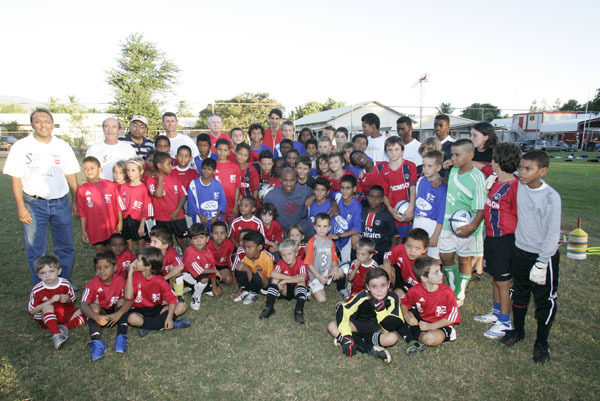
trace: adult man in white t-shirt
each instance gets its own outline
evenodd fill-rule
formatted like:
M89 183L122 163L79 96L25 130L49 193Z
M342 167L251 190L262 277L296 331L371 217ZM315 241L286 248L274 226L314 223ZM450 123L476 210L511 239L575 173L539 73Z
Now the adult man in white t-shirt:
M187 145L191 149L192 155L192 159L200 154L196 145L193 140L189 136L177 133L178 122L176 114L172 112L165 112L162 117L162 124L165 130L166 134L170 141L170 155L173 159L176 157L178 148L183 145Z
M90 156L94 156L100 161L102 169L101 173L101 177L108 180L114 181L113 172L114 165L120 160L126 160L136 157L136 153L132 146L126 142L118 140L122 130L120 122L116 117L109 117L103 121L103 130L105 135L105 139L90 146L86 153L86 157Z
M381 134L379 130L380 126L380 119L373 113L368 113L361 117L363 132L368 138L368 145L365 154L375 162L389 161L389 159L385 152L385 141L387 137Z
M420 142L412 137L412 121L410 117L402 116L397 121L397 132L399 136L403 141L404 145L403 159L413 162L417 167L418 176L421 173L422 157L419 152Z
M76 175L79 170L79 164L71 147L64 141L52 135L54 124L52 114L47 109L37 109L29 116L34 133L13 143L2 172L11 176L13 195L16 201L19 220L23 223L27 258L34 286L40 281L36 273L34 261L46 253L46 241L48 226L50 226L53 242L54 254L61 260L61 277L69 279L72 271L75 253L73 245L72 222L72 214L76 216L77 211L76 194L78 185ZM67 195L70 190L72 197L71 206Z

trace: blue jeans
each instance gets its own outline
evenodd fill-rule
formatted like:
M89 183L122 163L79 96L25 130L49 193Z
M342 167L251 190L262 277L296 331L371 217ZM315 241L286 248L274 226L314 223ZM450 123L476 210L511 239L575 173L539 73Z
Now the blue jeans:
M73 267L75 253L73 245L72 222L71 210L69 200L67 195L61 198L49 201L41 199L37 199L26 194L24 194L25 205L29 211L32 217L32 224L23 224L26 250L28 262L32 279L34 285L40 281L36 273L35 264L35 260L41 256L46 254L46 244L48 225L50 226L53 241L54 253L59 259L61 263L61 277L70 279Z

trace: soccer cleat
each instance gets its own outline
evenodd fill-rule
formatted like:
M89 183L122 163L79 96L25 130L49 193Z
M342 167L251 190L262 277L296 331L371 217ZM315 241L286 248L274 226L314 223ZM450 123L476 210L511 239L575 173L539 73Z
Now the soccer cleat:
M295 311L294 316L295 322L300 325L304 325L305 324L304 315L303 311Z
M491 339L497 339L501 338L505 336L506 332L512 330L512 324L506 324L499 321L498 321L486 331L484 332L484 336Z
M453 327L455 326L451 326L449 327L450 331L449 341L455 341L457 338L457 333L455 328Z
M275 310L273 306L265 306L260 316L259 317L260 320L269 318L269 317L275 313Z
M502 337L500 341L507 346L511 346L523 340L524 336L520 334L515 330L511 330L507 332L506 332L504 336L505 337Z
M373 355L375 358L383 360L384 362L388 364L392 362L392 359L390 354L385 348L378 346L373 346L373 347L369 352L369 354Z
M233 302L240 302L244 300L250 293L251 292L247 291L243 290L237 297L233 298Z
M268 289L266 288L261 288L260 290L260 294L264 295L265 296L269 295L268 294Z
M61 334L62 334L68 338L69 336L69 332L68 328L64 325L58 325L58 329L60 330Z
M258 297L258 294L254 292L249 292L249 294L244 298L243 303L244 305L248 305L254 302L255 302Z
M214 293L212 291L208 291L203 294L211 297L214 297Z
M550 358L550 348L547 344L546 346L539 344L536 343L534 346L533 359L535 363L543 364L544 363L549 362Z
M143 338L149 334L150 330L141 328L138 328L137 330L139 338Z
M57 350L61 348L68 339L68 337L61 333L57 333L57 334L52 335L52 339L54 347Z
M87 344L91 347L90 351L91 355L91 361L94 361L99 359L103 357L107 346L106 342L103 340L92 340Z
M179 319L173 321L173 328L176 329L181 329L190 327L191 324L189 320L185 319Z
M118 353L125 353L127 350L127 336L120 334L118 334L115 338L114 347L114 351Z
M192 297L190 301L190 305L191 309L196 310L196 311L200 309L201 302L201 298L197 297Z
M489 324L495 324L498 319L497 315L496 315L492 312L489 313L484 315L479 315L474 317L474 320L482 323Z
M407 355L414 355L420 352L423 352L426 348L426 346L422 343L418 341L414 340L410 341L406 351Z
M350 296L350 291L348 289L344 288L344 289L338 291L339 295L345 300L346 299Z

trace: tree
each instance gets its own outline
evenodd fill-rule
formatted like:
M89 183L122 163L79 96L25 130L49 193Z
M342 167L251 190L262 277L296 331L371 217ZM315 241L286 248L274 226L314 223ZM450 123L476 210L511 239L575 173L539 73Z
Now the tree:
M113 87L114 98L108 111L117 115L128 122L135 115L143 115L148 118L149 130L157 129L160 125L160 114L159 109L163 103L158 96L172 91L172 85L176 83L176 79L180 70L174 63L166 59L164 53L160 52L152 42L143 41L143 34L135 33L128 36L121 45L121 55L117 60L117 67L108 71L108 84Z
M223 126L225 130L229 130L235 127L246 129L253 123L258 123L267 126L269 111L274 108L282 108L282 106L267 93L251 93L246 92L227 100L216 100L214 106L214 112L220 114L223 121ZM208 129L207 121L208 117L213 111L213 105L210 104L200 112L195 128Z
M556 111L580 111L585 110L585 107L578 103L578 101L574 99L570 99L565 103L556 108Z
M501 117L501 111L498 107L488 103L473 103L473 104L464 109L460 116L466 118L473 119L471 120L485 121L489 122L496 118Z
M27 111L21 106L17 104L3 104L1 105L0 106L0 113L26 113Z
M588 105L588 111L590 112L594 111L596 112L600 112L600 88L596 90L596 94L594 99L592 101L588 102L587 103L582 106L582 110L586 111L586 104Z
M194 116L194 114L185 100L180 100L182 101L179 101L177 106L178 110L177 115L180 117L190 117Z
M451 115L455 110L454 106L453 108L450 102L447 103L442 103L436 108L440 114L444 114Z
M330 110L346 106L345 102L341 101L339 102L334 100L334 99L330 97L323 103L315 101L311 101L304 104L295 108L295 117L300 118L307 115L317 113L323 111Z

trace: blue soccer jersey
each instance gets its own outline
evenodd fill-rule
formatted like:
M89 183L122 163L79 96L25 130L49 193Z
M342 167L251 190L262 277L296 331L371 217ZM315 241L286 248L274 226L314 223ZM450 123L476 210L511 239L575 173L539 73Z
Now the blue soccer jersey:
M188 188L187 209L187 213L192 216L194 223L200 222L198 215L202 214L209 220L216 216L219 210L221 214L225 213L227 203L224 190L219 181L213 178L208 185L203 184L200 177L193 180Z
M308 217L311 223L314 224L315 220L315 216L321 213L330 214L328 213L332 205L331 199L327 198L326 198L324 203L322 204L317 204L316 200L309 206L308 211Z
M421 177L417 183L417 190L414 214L415 217L424 217L435 221L439 224L443 224L446 202L447 185L443 184L436 188L433 187L431 182L425 177Z
M336 198L339 210L339 215L332 219L332 225L331 234L342 234L346 232L354 230L359 234L362 234L362 223L361 219L362 213L362 206L359 200L355 198L348 206L344 201L341 195ZM351 237L346 237L335 241L337 248L342 249L347 244Z

